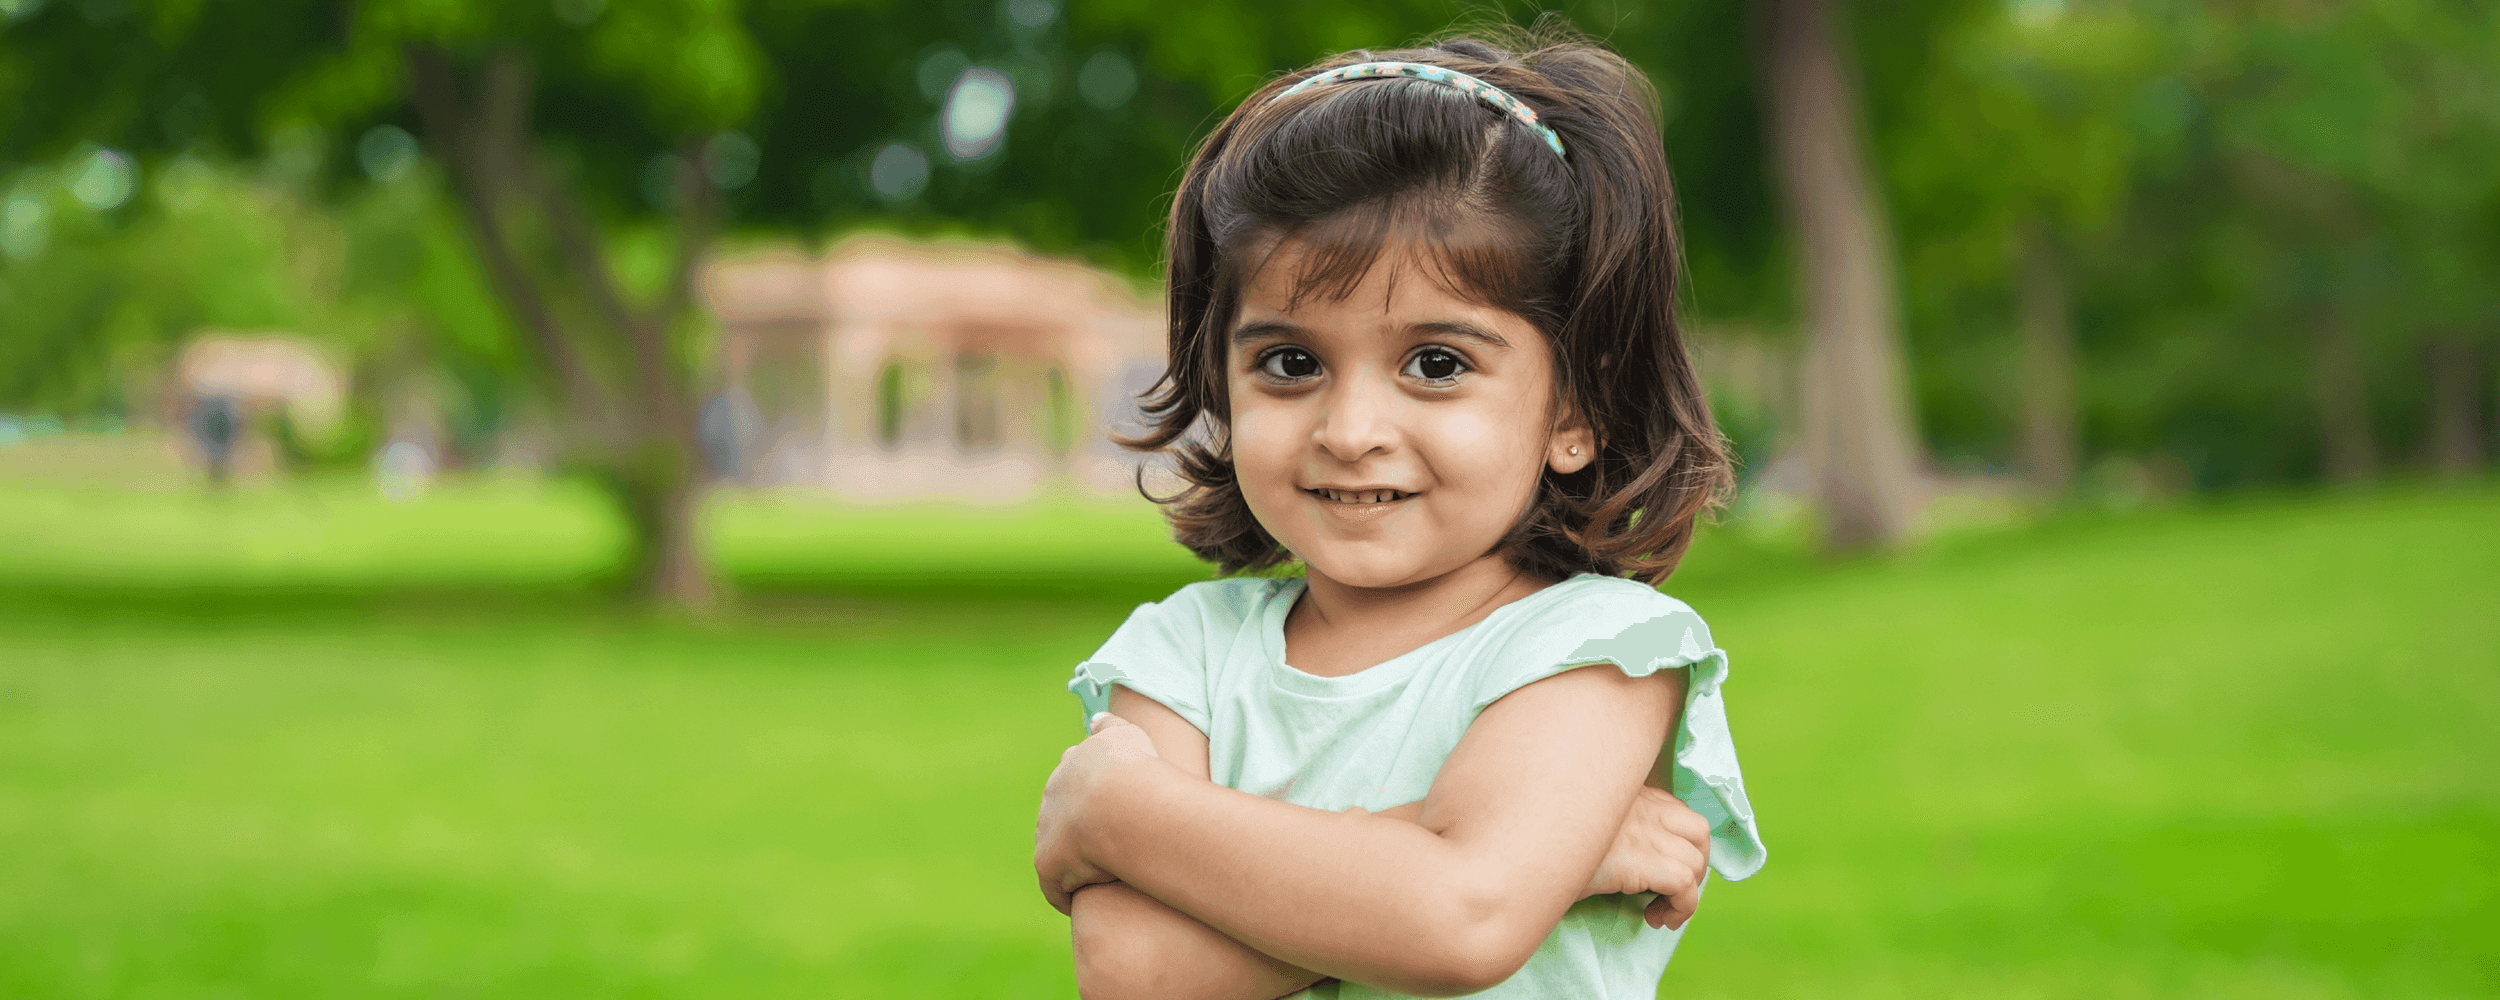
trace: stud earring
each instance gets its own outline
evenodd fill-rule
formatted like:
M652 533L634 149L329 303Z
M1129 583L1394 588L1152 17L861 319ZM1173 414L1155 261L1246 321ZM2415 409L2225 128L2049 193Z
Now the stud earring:
M1572 446L1568 448L1568 454L1573 457L1577 457L1580 452L1580 448L1576 446Z

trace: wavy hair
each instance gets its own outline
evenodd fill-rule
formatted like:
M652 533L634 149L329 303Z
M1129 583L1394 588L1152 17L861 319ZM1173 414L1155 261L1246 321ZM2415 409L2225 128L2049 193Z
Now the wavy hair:
M1167 242L1169 363L1163 377L1141 397L1149 428L1119 442L1134 450L1166 453L1185 486L1157 497L1181 544L1230 573L1274 568L1292 557L1251 515L1230 458L1227 339L1245 285L1280 242L1297 239L1310 249L1293 294L1347 295L1391 243L1404 238L1425 247L1452 292L1514 312L1538 327L1551 346L1557 418L1574 413L1594 431L1596 457L1575 474L1545 470L1533 499L1497 547L1520 571L1556 578L1586 572L1662 582L1689 546L1697 517L1720 502L1733 480L1727 455L1676 321L1681 252L1654 91L1644 75L1618 55L1568 33L1546 30L1509 51L1477 38L1453 37L1421 48L1348 52L1276 78L1251 95L1207 137L1189 164L1173 204ZM1527 104L1566 146L1561 158L1525 125L1463 92L1425 81L1386 76L1322 85L1279 99L1297 82L1336 66L1378 59L1430 63L1478 77Z

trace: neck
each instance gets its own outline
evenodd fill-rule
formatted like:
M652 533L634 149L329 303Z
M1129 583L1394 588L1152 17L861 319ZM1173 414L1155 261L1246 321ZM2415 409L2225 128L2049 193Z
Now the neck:
M1494 552L1434 578L1390 587L1359 587L1336 581L1316 567L1307 567L1307 592L1295 614L1306 614L1331 631L1351 628L1369 632L1377 628L1381 634L1427 634L1425 642L1480 621L1495 609L1529 595L1553 582L1522 573L1500 554Z

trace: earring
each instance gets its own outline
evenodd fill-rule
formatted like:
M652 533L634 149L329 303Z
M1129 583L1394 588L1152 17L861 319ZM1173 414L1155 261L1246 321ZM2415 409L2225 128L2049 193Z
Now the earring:
M1572 446L1568 448L1568 456L1577 457L1580 452L1580 448L1576 446Z

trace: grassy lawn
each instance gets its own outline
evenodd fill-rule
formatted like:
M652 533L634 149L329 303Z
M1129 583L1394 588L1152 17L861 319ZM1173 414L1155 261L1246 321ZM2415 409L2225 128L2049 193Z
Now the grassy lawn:
M1078 722L1065 675L1134 605L1202 575L1143 509L1062 503L1009 511L861 512L789 500L748 500L718 511L722 555L750 597L733 622L652 621L614 611L589 584L614 538L589 497L563 488L481 483L390 506L350 483L249 490L223 496L0 484L0 997L1072 997L1064 923L1031 888L1032 799ZM2257 500L1949 539L1911 557L1825 568L1733 532L1705 538L1671 590L1700 609L1732 656L1731 711L1773 859L1756 880L1714 888L1661 993L1697 997L2480 997L2500 993L2500 492L2487 485L2344 498Z

